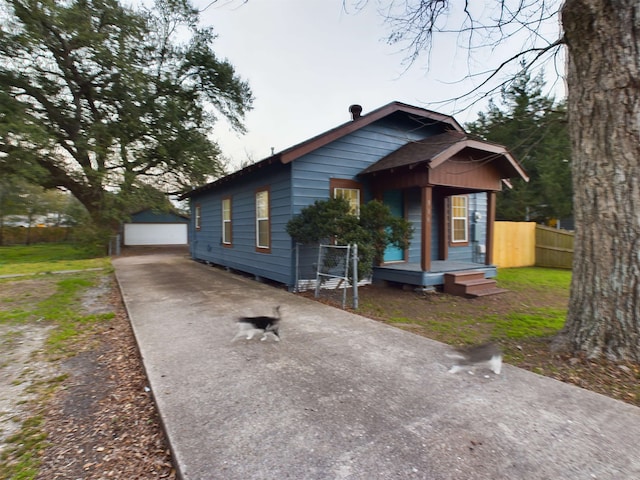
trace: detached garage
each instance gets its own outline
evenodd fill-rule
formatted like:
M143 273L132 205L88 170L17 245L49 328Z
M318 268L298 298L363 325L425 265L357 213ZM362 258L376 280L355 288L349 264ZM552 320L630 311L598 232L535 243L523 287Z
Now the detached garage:
M131 215L131 221L123 225L123 242L125 246L177 245L188 245L188 226L189 218L178 214L165 212L156 212L150 209L147 209Z

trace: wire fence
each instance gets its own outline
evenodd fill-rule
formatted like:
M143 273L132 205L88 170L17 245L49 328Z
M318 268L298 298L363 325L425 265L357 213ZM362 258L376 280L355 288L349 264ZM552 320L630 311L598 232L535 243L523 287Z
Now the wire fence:
M353 308L358 308L358 297L357 290L359 282L357 277L358 265L357 245L330 245L324 244L309 246L298 244L296 248L296 291L300 292L313 290L316 298L324 295L335 297L336 290L342 290L342 307L345 309L348 289L352 290Z

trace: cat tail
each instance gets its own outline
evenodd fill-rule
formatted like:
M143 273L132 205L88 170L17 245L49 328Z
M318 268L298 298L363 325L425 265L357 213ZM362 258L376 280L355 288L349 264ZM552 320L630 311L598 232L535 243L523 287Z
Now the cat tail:
M445 356L452 359L466 359L467 357L468 356L458 352L454 352L450 353L445 353Z

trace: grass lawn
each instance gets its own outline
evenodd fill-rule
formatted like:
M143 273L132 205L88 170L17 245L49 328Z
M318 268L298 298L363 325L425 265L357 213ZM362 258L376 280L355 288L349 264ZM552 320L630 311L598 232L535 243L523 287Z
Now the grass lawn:
M0 247L0 275L37 274L56 272L70 270L83 270L93 268L112 268L108 257L96 257L85 250L70 244L36 244L38 245Z

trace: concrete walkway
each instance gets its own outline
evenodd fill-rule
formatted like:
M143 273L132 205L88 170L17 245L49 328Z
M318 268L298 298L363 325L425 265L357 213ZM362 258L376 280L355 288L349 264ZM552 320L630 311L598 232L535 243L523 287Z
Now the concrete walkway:
M609 398L506 365L500 377L488 372L449 374L445 345L250 280L174 255L155 255L115 259L116 273L179 473L186 480L233 479L567 479L640 479L640 409ZM282 341L231 341L236 331L235 316L269 314L275 304L283 307Z

